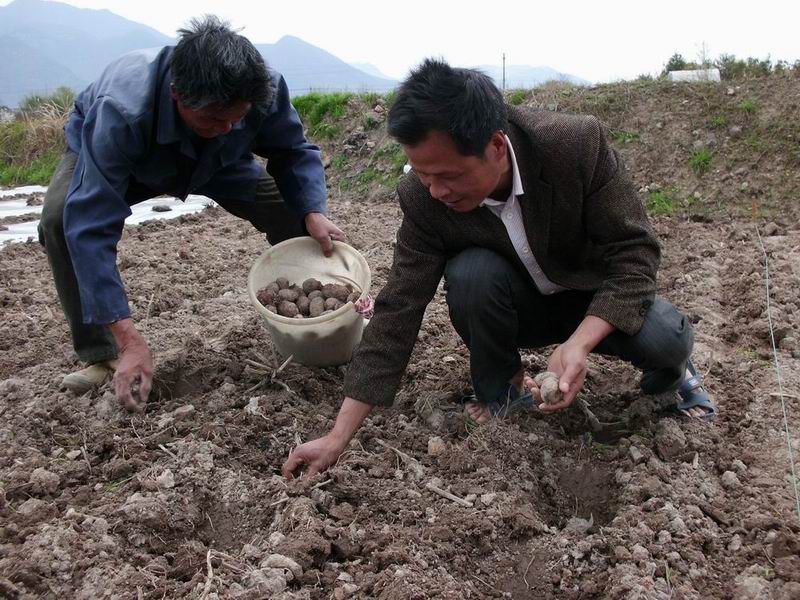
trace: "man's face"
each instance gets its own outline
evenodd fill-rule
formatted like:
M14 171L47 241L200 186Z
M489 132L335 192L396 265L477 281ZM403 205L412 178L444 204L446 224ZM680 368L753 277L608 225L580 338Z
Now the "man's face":
M420 180L428 189L431 196L457 212L467 212L479 207L482 201L503 187L506 182L505 175L510 172L506 139L502 132L496 132L489 141L482 157L461 155L449 134L439 131L433 131L421 142L412 146L404 144L403 149Z
M242 120L251 108L251 102L239 101L231 105L212 104L202 108L196 109L189 108L182 103L178 95L174 94L179 114L187 127L200 137L208 139L214 138L228 133L236 123Z

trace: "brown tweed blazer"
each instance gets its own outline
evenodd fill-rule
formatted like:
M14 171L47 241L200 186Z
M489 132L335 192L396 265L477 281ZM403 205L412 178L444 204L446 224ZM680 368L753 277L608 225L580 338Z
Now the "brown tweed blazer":
M510 106L507 133L513 145L525 194L519 198L529 244L547 278L564 287L577 290L597 290L586 314L599 316L626 334L636 334L654 297L660 249L641 201L616 152L608 146L604 129L595 117L547 112ZM370 404L391 405L413 349L426 306L434 296L448 259L472 245L492 249L514 263L525 277L530 277L516 254L503 223L485 207L459 214L433 198L412 170L397 187L404 219L398 232L393 264L386 285L376 299L375 312L347 371L344 386L345 395Z

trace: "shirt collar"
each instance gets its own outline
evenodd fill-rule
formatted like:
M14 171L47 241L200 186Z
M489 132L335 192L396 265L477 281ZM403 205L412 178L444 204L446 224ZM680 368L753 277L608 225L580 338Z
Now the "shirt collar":
M507 135L504 135L509 151L509 157L512 170L512 188L508 200L517 196L523 195L524 192L515 155L511 142ZM493 206L505 204L505 202L495 200L491 198L486 198L481 202L480 206Z

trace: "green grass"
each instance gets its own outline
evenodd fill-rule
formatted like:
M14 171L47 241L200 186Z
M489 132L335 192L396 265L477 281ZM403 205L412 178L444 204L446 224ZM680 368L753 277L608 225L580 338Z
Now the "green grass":
M356 178L358 187L361 191L365 191L374 184L391 188L395 188L399 180L399 176L392 173L384 173L374 168L370 167L361 172Z
M646 205L649 213L653 215L671 215L675 213L679 201L678 196L678 189L675 187L668 188L650 191L647 200Z
M395 142L390 142L376 151L374 156L378 159L389 161L390 172L398 176L402 175L403 168L407 162L407 158L403 150L401 145Z
M379 182L382 176L380 172L373 168L367 168L357 175L357 183L365 187L374 182Z
M132 477L127 477L125 478L120 478L108 483L105 487L105 491L110 492L115 492L120 489L126 484L132 480Z
M365 130L371 130L377 128L380 124L375 118L368 114L364 119L363 126Z
M319 137L328 139L332 139L338 135L340 131L337 126L326 123L318 123L309 129L312 137Z
M25 153L26 142L28 138L29 128L28 124L24 121L14 121L0 125L0 164L18 161Z
M406 163L406 157L400 144L393 141L382 146L375 151L369 165L356 174L340 178L336 185L340 191L357 190L364 193L370 188L377 186L395 188L398 184L403 172L403 168ZM338 155L331 161L331 167L338 170L343 170L348 164L348 158L344 155Z
M397 90L393 90L384 95L384 97L385 103L387 108L391 107L395 100L397 96Z
M611 135L614 142L622 144L631 142L639 140L640 136L637 132L631 132L623 130L612 130Z
M0 124L0 185L9 186L29 184L48 184L62 156L65 146L63 129L68 113L51 104L40 108L36 113L9 123Z
M516 90L509 95L508 98L509 103L516 106L522 104L527 96L527 92L524 90Z
M710 118L709 122L710 126L717 128L723 128L727 126L728 122L727 118L723 115L717 115Z
M332 159L331 163L331 167L336 170L342 170L347 166L348 162L348 157L344 154L338 154Z
M20 109L27 113L34 113L38 111L45 110L55 109L61 112L68 112L71 110L75 100L75 92L66 86L62 86L57 88L53 94L47 95L31 94L24 97L20 102Z
M690 157L689 161L689 165L692 171L698 176L704 175L710 168L713 155L712 151L709 149L704 147L694 151Z
M44 155L35 159L30 163L26 165L0 164L0 185L5 186L30 185L30 184L47 185L50 181L62 156L62 151L59 149L53 149Z
M360 98L367 104L371 106L371 107L376 105L381 96L377 93L373 92L367 92L359 95Z
M313 92L306 95L293 98L292 103L306 126L312 131L316 126L320 125L325 117L335 120L344 116L347 103L354 95L350 93L344 93L322 94Z
M740 110L741 110L747 114L751 114L756 112L758 105L756 99L752 98L747 98L742 101L739 105Z

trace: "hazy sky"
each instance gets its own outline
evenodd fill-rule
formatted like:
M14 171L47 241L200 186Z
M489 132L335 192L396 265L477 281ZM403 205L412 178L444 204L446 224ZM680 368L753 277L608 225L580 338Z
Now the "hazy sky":
M454 65L500 64L503 51L509 64L546 65L596 82L635 77L644 73L657 74L674 51L689 59L696 59L705 45L711 58L724 53L795 61L800 58L800 35L796 34L800 17L800 3L784 0L737 1L700 0L636 1L509 2L501 0L475 2L468 0L409 0L398 2L352 0L291 2L183 0L68 0L69 5L108 10L171 35L191 17L210 12L228 20L256 43L273 43L286 34L297 36L349 62L369 62L388 75L399 78L425 56L442 56ZM0 5L8 4L10 0L0 0Z

